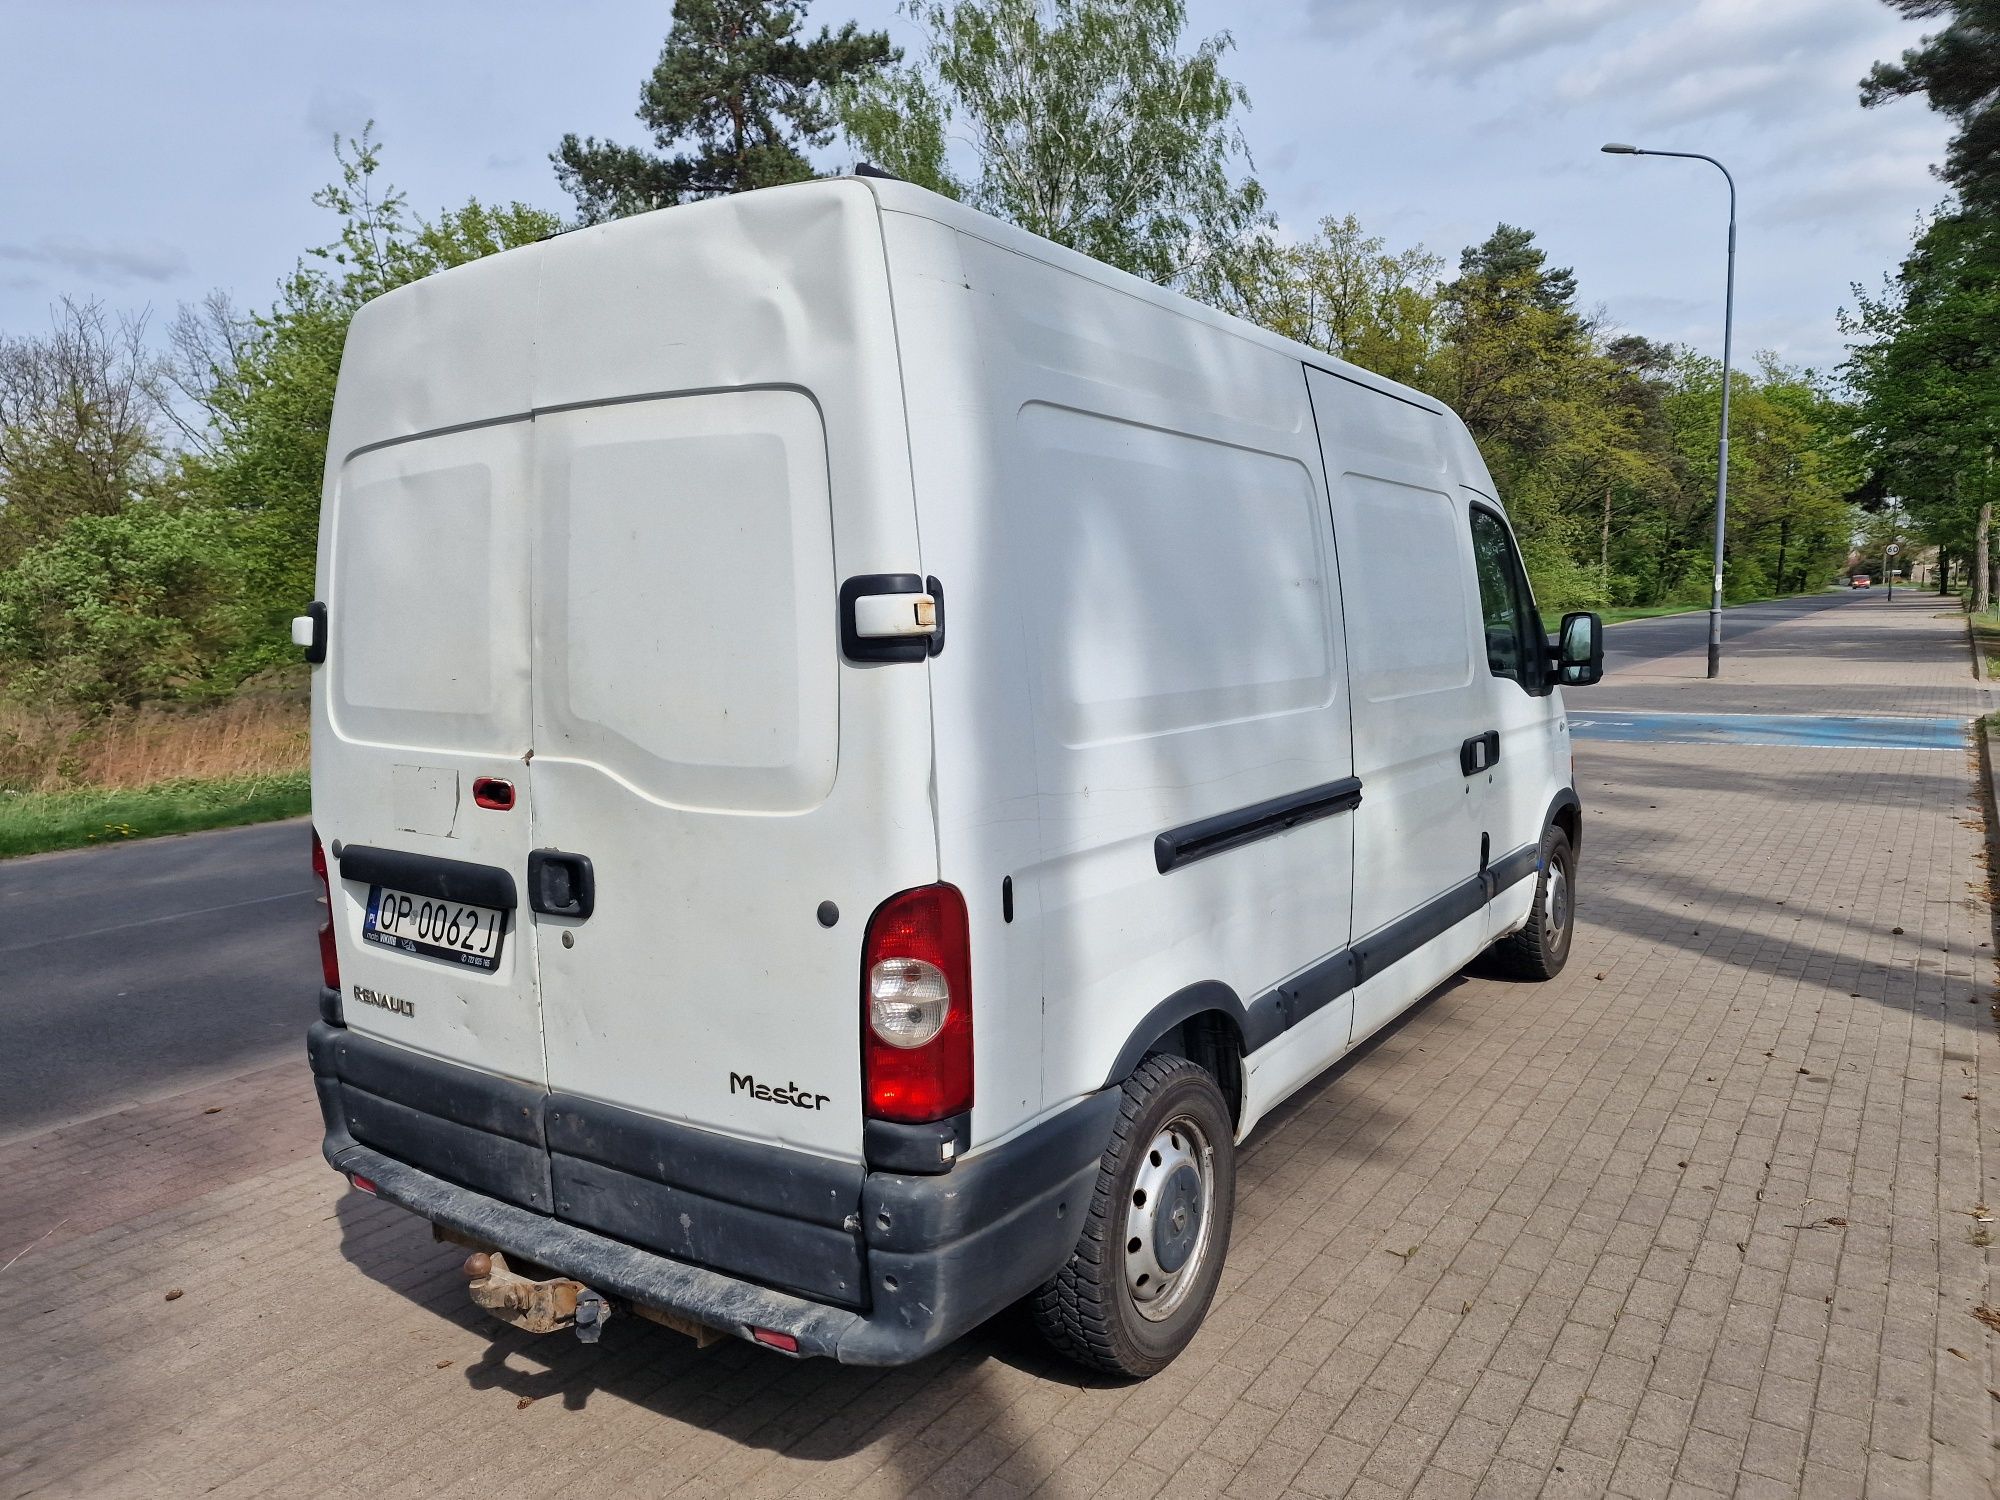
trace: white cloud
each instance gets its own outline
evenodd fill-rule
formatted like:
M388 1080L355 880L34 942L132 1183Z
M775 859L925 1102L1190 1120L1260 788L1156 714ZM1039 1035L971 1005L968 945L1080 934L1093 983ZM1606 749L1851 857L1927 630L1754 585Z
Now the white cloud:
M74 235L51 235L29 243L0 242L0 261L19 265L47 267L100 282L119 283L132 281L165 282L186 275L190 268L186 254L177 248L158 244L93 242ZM9 282L14 285L35 285L45 278L31 276Z
M1409 56L1418 69L1470 79L1507 64L1518 64L1553 50L1581 45L1638 7L1628 0L1470 0L1433 0L1420 11L1423 18ZM1318 25L1326 31L1357 33L1406 20L1411 12L1370 0L1312 0L1311 12Z

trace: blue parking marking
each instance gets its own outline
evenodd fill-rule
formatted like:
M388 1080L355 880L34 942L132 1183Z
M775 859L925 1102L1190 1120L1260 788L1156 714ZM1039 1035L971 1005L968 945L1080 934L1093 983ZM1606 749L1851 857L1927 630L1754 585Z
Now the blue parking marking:
M1658 743L1876 749L1963 750L1968 742L1968 721L1946 718L1757 714L1708 714L1609 710L1568 714L1572 735L1582 739Z

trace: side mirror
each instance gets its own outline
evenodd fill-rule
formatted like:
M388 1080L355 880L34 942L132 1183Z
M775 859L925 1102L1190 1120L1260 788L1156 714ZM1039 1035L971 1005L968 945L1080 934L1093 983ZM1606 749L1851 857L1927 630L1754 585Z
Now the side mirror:
M1563 617L1554 655L1560 686L1587 686L1599 682L1603 675L1603 626L1600 616L1590 612L1573 612Z

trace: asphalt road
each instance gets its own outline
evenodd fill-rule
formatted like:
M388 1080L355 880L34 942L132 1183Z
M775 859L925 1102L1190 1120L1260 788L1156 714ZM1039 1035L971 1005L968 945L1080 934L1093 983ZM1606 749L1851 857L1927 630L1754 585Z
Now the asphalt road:
M303 1032L316 1013L319 966L307 823L298 821L0 861L0 1141L84 1118L292 1056L303 1064Z
M1708 613L1702 612L1621 622L1607 627L1605 669L1609 673L1682 652L1705 652L1708 632ZM1723 620L1723 649L1726 658L1732 642L1742 642L1775 625L1826 609L1864 606L1869 601L1882 602L1887 591L1880 587L1870 590L1841 590L1765 603L1725 608Z

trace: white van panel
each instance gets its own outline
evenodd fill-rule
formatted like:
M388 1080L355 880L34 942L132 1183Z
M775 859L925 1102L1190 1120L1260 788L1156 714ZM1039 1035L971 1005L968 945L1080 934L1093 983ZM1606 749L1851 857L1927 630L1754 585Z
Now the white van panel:
M397 850L520 873L526 861L531 820L528 513L532 503L532 424L506 421L368 449L334 468L322 531L320 597L329 602L328 662L315 673L313 752L314 821L327 845ZM545 1074L535 974L535 929L524 908L511 914L497 968L486 973L364 943L361 934L371 886L337 876L332 880L347 1023L352 1030L510 1078L540 1084ZM472 782L483 774L512 782L518 803L501 815L471 807ZM356 989L393 1003L367 1003Z
M332 646L315 709L315 819L325 839L495 866L523 885L500 976L465 974L358 942L364 886L346 891L342 975L415 1001L415 1016L349 1003L350 1027L463 1064L685 1124L851 1160L861 1156L859 957L869 914L893 893L937 880L928 671L923 664L857 668L839 656L835 599L841 578L921 570L892 313L875 199L852 180L745 195L587 229L423 280L371 302L354 321L333 424L319 594L328 603ZM597 909L587 921L532 913L524 876L532 848L583 855L594 865ZM506 813L467 806L441 824L442 790L411 818L392 807L396 765L454 773L462 799L481 773L512 779L520 801ZM343 537L400 509L440 522L396 543L373 532L352 542L357 569L343 570ZM434 645L421 684L391 653L413 620ZM353 482L395 481L349 508ZM772 1102L790 1083L820 1108ZM490 532L457 537L485 504Z
M1376 704L1467 687L1473 676L1472 641L1463 624L1469 616L1468 580L1449 564L1458 556L1461 507L1446 493L1348 472L1334 481L1340 517L1340 544L1367 562L1351 571L1347 586L1347 627L1352 679L1358 696Z
M947 589L948 644L932 668L941 872L967 891L972 912L981 1139L1028 1118L1031 1092L1046 1110L1103 1085L1115 1056L1152 1008L1191 982L1221 980L1247 1001L1347 943L1352 819L1332 816L1161 874L1153 841L1174 827L1344 778L1351 769L1339 592L1312 418L1296 360L1105 282L1103 267L1067 268L928 221L888 212L884 224L895 290L926 566ZM1016 1072L1038 1025L1043 1081L1031 1091ZM1001 881L1014 888L1015 922L999 918ZM1346 1000L1326 1009L1346 1036Z
M1069 748L1143 736L1169 734L1329 705L1335 693L1322 507L1311 473L1296 460L1034 402L1021 410L1018 428L1032 479L1028 497L1044 560L1028 585L1041 640L1040 671L1050 731Z
M329 614L332 722L343 737L379 743L519 756L528 748L527 516L531 429L526 422L512 422L390 445L358 454L344 465L337 480L329 578L322 588L337 593L340 607Z
M1352 819L1356 843L1353 935L1364 939L1480 872L1479 828L1460 763L1460 745L1484 729L1488 703L1475 649L1479 625L1465 504L1443 473L1451 419L1311 368L1305 374L1333 487L1332 513L1356 689L1353 716L1355 773L1363 781L1363 800ZM1365 984L1354 1002L1357 1036L1380 1023L1385 996L1402 993L1401 982ZM1450 971L1422 949L1396 967L1422 975L1422 991ZM1409 426L1426 422L1432 429L1429 447L1418 446Z
M536 753L590 762L652 800L682 807L771 812L801 812L823 801L835 778L838 736L835 591L824 441L815 405L798 391L765 390L688 396L552 413L539 419L544 687Z

